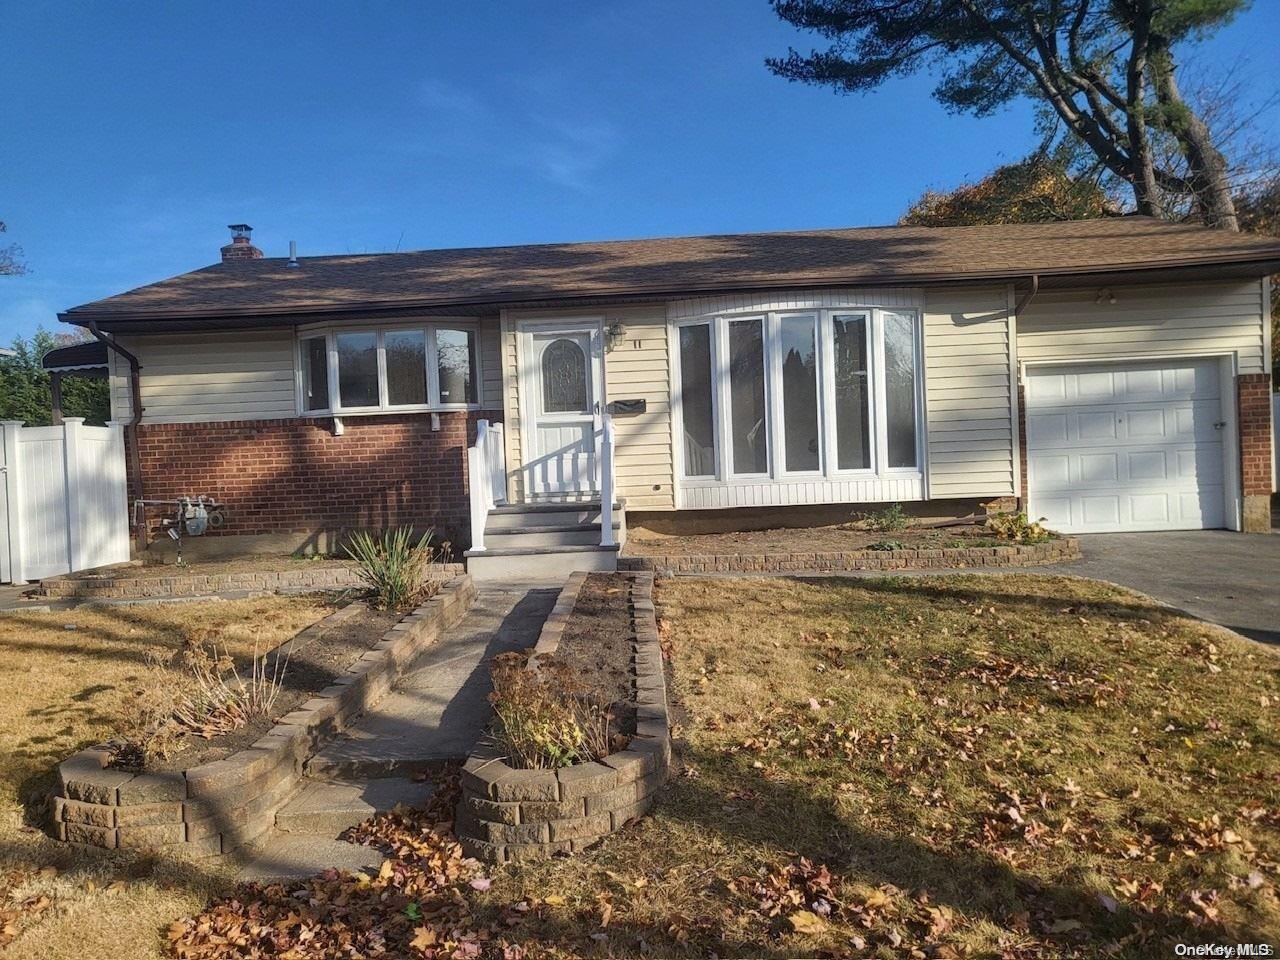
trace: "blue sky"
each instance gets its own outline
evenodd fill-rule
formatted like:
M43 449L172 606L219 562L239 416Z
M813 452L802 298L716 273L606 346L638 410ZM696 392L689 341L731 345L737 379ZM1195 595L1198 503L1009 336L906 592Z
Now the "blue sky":
M892 223L925 186L948 187L1022 155L1034 142L1028 106L1016 106L987 119L948 115L932 101L926 76L895 81L870 96L847 97L779 80L763 68L763 57L813 43L778 20L763 0L461 3L25 4L4 0L0 79L6 101L0 143L0 217L25 250L30 275L0 279L0 344L56 323L56 311L216 261L229 222L248 221L268 256L284 255L291 238L308 254ZM1260 38L1280 36L1280 1L1259 0L1255 8L1200 49L1197 61L1233 64L1261 97L1276 88ZM1280 108L1261 121L1280 130Z

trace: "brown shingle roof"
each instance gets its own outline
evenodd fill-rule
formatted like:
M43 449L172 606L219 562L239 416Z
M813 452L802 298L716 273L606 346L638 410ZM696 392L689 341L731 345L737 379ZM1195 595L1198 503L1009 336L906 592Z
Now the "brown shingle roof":
M476 306L600 297L692 294L716 290L788 286L885 283L923 283L975 279L1129 271L1198 265L1280 260L1280 241L1139 217L1020 225L948 227L885 227L437 250L404 253L307 257L293 270L280 258L216 264L69 310L61 316L71 322L266 316L331 312L346 308Z

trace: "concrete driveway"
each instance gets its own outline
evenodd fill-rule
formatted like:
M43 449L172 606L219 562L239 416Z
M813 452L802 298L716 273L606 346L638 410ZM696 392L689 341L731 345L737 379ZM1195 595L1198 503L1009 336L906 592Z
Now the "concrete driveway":
M1080 536L1083 560L1038 569L1044 572L1057 571L1111 581L1152 596L1161 601L1265 643L1280 645L1280 534L1242 534L1223 531L1192 531L1159 533L1107 534Z

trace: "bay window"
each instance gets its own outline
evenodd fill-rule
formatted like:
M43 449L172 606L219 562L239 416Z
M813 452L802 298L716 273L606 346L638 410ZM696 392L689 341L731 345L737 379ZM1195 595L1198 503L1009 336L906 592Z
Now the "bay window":
M684 475L688 477L715 477L715 438L714 415L711 327L709 323L681 326L679 333L680 400L684 430Z
M452 324L432 324L416 326L370 327L303 333L298 340L298 386L300 410L309 414L421 411L475 406L478 402L477 332L474 327Z
M916 326L913 314L884 311L883 315L885 408L887 435L887 463L890 468L915 468L917 461L916 420Z
M817 318L813 315L782 316L779 321L779 349L782 402L784 459L786 472L817 472L820 468L820 436L817 388L818 376L815 328Z
M738 317L701 318L678 324L676 337L681 465L680 477L695 484L845 477L918 476L920 472L920 337L918 312L898 309L817 309Z
M302 410L306 412L325 410L329 408L328 361L327 340L325 336L306 337L300 341L300 355Z
M729 326L729 376L732 472L736 474L763 474L768 472L768 448L767 409L765 403L765 377L763 319L756 318L731 322Z
M377 334L372 332L339 333L335 338L338 370L338 405L343 408L379 406L379 386Z
M474 372L474 358L476 354L476 332L470 329L436 327L434 333L437 361L437 373L440 404L473 404L477 402L476 383Z
M418 405L427 403L426 348L426 332L422 330L397 330L384 333L384 346L388 403L393 406Z
M834 412L836 440L836 466L842 470L871 469L869 366L869 317L866 313L853 314L839 313L832 316L833 344Z

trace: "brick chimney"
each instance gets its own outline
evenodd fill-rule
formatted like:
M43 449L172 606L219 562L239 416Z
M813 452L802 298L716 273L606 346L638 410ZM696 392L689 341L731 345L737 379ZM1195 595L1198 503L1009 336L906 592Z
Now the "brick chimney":
M264 257L263 252L251 242L252 227L247 224L234 224L227 227L232 231L232 242L220 248L222 262L260 259Z

